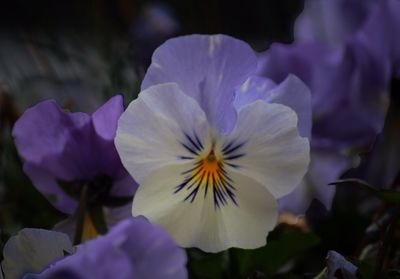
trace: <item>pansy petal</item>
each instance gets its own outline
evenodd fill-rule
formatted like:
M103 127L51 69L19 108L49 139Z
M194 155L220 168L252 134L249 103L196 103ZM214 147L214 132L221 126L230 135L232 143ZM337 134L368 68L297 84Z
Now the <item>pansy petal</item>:
M65 252L69 253L73 252L72 244L68 236L62 233L40 229L26 229L21 230L16 236L10 238L3 248L4 259L2 263L3 270L7 279L20 279L25 273L32 272L30 273L40 272L48 266L54 261L61 257L63 257Z
M42 193L54 207L63 212L67 214L72 214L76 209L78 205L78 201L74 199L65 193L60 187L58 183L56 178L53 174L42 168L32 164L26 163L23 168L25 173L27 174L38 191Z
M295 76L290 74L283 82L276 86L275 83L268 79L255 76L251 77L239 90L235 100L235 106L238 110L242 106L258 100L263 100L269 103L275 103L282 104L289 107L295 111L298 117L298 124L299 132L302 137L310 138L311 134L311 124L312 120L311 111L311 96L310 91L306 85L301 80Z
M357 31L363 24L367 18L370 11L378 1L372 0L331 0L321 1L307 0L305 3L305 8L297 20L295 27L295 32L296 42L301 40L306 41L319 41L334 44L338 44L342 43Z
M187 199L188 195L193 189L187 189L175 193L176 186L180 184L184 178L181 173L191 167L188 165L176 165L162 168L152 173L139 187L134 199L132 212L134 216L143 215L153 222L161 225L182 247L197 247L207 252L218 252L233 247L238 247L250 249L262 246L266 243L266 235L275 227L277 220L277 208L275 199L263 185L251 178L235 172L229 172L230 178L233 182L235 202L227 197L226 203L215 206L215 192L210 188L207 192L204 185L199 189L197 194L193 200Z
M234 103L236 110L243 106L251 103L257 100L268 100L267 92L268 92L278 85L270 79L258 76L252 76L236 90L236 94L235 98Z
M289 107L296 112L298 119L298 127L300 136L310 138L311 136L312 117L311 108L311 96L309 88L298 78L295 76L290 74L284 81L275 88L269 92L269 102L272 103L282 104Z
M87 279L91 278L104 279L114 278L118 274L117 278L126 279L131 278L154 279L183 279L187 278L187 272L185 268L186 260L185 252L177 246L167 234L159 227L152 224L143 217L131 218L121 222L116 226L107 234L86 242L78 247L77 252L59 261L54 265L42 273L43 279L59 279L58 275L68 274L75 275L67 278L72 278Z
M194 98L205 112L212 126L223 133L229 132L235 122L236 115L232 104L234 97L234 90L236 86L240 86L256 69L257 65L257 59L254 51L246 43L225 35L215 35L211 36L203 35L191 35L171 39L162 45L154 52L151 64L142 83L142 90L156 84L168 82L176 82L184 93Z
M122 161L125 167L135 180L140 183L154 170L166 165L173 164L181 164L187 162L185 159L195 156L199 149L199 145L203 145L209 136L208 125L205 114L194 99L184 94L180 89L177 84L171 83L153 86L141 92L138 98L130 104L119 120L117 133L115 144Z
M13 134L18 151L23 158L31 162L38 163L45 157L54 154L59 154L63 149L65 143L69 137L68 131L71 129L78 129L89 123L90 119L89 116L82 113L76 113L69 115L61 110L55 101L50 100L42 102L35 106L28 109L15 124L13 130Z
M114 139L117 127L118 120L120 116L124 110L123 103L123 99L121 95L117 95L109 100L92 114L92 119L95 130L98 135L106 140L112 141Z
M93 174L93 164L91 163L93 152L93 146L88 146L86 143L91 141L91 125L90 116L84 113L66 113L53 101L44 101L29 109L18 119L13 129L13 134L18 152L25 161L40 166L50 172L55 176L66 181L74 179L82 179Z
M292 192L286 196L282 197L278 202L280 211L289 212L295 214L304 214L307 210L311 202L314 198L319 200L329 211L331 208L335 192L335 187L330 186L327 184L339 178L337 177L349 167L349 160L343 155L337 153L337 152L321 150L317 149L311 152L311 160L308 172L298 187Z
M226 159L231 159L227 161L235 166L235 171L239 172L256 180L263 185L277 198L287 194L293 190L300 182L307 170L309 159L309 143L307 139L299 136L297 128L297 117L293 110L288 107L278 104L269 104L262 101L257 101L253 103L245 106L239 110L238 119L236 126L226 141L243 145L240 150Z

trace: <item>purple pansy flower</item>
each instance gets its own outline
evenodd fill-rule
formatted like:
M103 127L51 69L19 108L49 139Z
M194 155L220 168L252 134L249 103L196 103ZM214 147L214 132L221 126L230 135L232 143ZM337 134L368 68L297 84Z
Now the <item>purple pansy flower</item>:
M217 252L231 247L256 248L265 244L267 234L276 226L278 213L276 199L292 191L306 172L309 160L309 147L308 140L311 124L310 95L308 88L296 77L291 76L278 85L270 80L254 75L257 69L257 54L245 43L231 37L222 35L192 35L171 39L158 48L153 55L152 62L145 76L138 99L133 101L120 118L115 142L123 164L140 185L134 199L133 215L144 215L153 222L161 225L182 247L196 247L209 252Z
M353 264L347 260L341 255L333 250L327 252L326 262L327 268L325 274L325 278L329 279L333 279L338 278L341 274L341 277L348 279L355 279L359 276L357 276L357 272L358 268Z
M72 214L77 211L80 196L85 192L87 203L94 205L101 210L101 206L119 206L115 202L129 201L129 197L133 196L136 189L137 184L126 171L122 165L114 145L114 139L116 131L117 121L123 111L123 101L121 96L115 96L90 115L85 113L70 113L62 110L55 101L50 100L42 102L26 111L16 123L13 129L13 134L18 152L24 160L24 171L32 181L35 186L56 208L65 213Z
M128 279L134 278L149 279L182 279L187 278L187 272L185 267L186 261L186 255L184 250L179 248L167 234L159 227L148 222L143 216L135 218L131 217L121 222L105 235L86 242L78 247L75 253L60 260L39 275L38 278L43 279L59 279L63 278L74 279L107 279L111 278Z
M400 3L396 0L329 0L327 1L305 1L305 8L296 23L296 31L295 36L297 42L302 41L308 42L310 41L323 42L332 45L340 45L349 40L356 40L364 46L377 61L382 64L387 64L387 70L395 70L394 74L399 78L400 56L400 21L399 17L400 9Z
M313 197L321 200L326 207L330 208L332 202L334 191L325 185L329 182L336 179L345 169L350 167L352 159L348 154L350 149L370 146L382 128L388 104L388 86L392 73L390 69L394 67L389 58L395 56L396 42L398 36L394 35L399 24L395 24L395 11L400 9L400 4L390 0L378 1L340 0L338 1L306 1L305 9L296 23L296 40L292 45L274 44L260 57L259 74L279 82L291 73L298 75L311 89L313 110L313 129L311 145L312 158L310 170L300 188L282 201L283 209L296 212L305 211L304 199L299 199L298 194L308 198L309 202ZM324 166L323 175L317 173L318 166ZM387 17L383 16L385 11Z

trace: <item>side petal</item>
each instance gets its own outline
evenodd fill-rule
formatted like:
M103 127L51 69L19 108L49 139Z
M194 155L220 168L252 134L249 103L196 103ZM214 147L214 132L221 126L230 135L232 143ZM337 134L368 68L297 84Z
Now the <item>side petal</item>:
M235 203L231 201L219 207L215 207L215 192L210 189L206 192L204 184L195 198L191 201L186 198L192 189L187 189L174 193L176 186L182 183L183 176L181 174L191 166L185 165L164 167L152 173L139 187L134 199L132 212L134 216L143 215L153 222L160 225L183 247L197 247L207 252L218 252L233 247L251 249L263 246L266 242L266 235L275 227L277 220L277 211L276 202L274 198L263 185L251 178L235 172L229 173L232 184L235 189Z
M115 132L116 134L118 120L120 116L124 110L123 104L123 100L122 96L118 95L112 98L95 111L92 115L92 120L96 133L101 137L106 140L112 141L115 137Z
M310 138L311 134L312 119L311 98L311 94L309 89L300 79L290 73L287 78L283 82L276 86L271 80L265 78L254 76L249 79L240 89L235 99L235 106L237 110L242 106L258 100L263 100L269 103L275 103L282 104L289 107L295 111L298 117L298 124L299 132L302 137Z
M342 43L361 28L365 21L368 17L371 9L377 4L377 1L371 0L335 0L319 1L307 0L305 3L305 8L297 20L295 26L295 35L296 41L319 41L334 44L338 44Z
M311 160L308 172L299 186L294 191L280 199L278 203L281 211L289 212L295 214L304 214L307 210L311 202L314 198L319 200L326 208L326 209L330 211L335 192L335 187L328 186L329 183L337 179L340 175L349 165L348 159L344 156L337 153L321 150L315 150L311 152Z
M235 111L232 105L235 87L239 86L256 70L257 64L257 59L254 51L246 43L228 36L222 35L191 35L171 39L159 47L154 53L152 58L152 62L146 74L142 84L142 90L156 84L168 82L176 82L184 93L194 98L205 112L210 122L217 129L222 133L229 132L234 125L236 116Z
M18 120L15 124L12 132L19 154L26 160L35 163L40 163L43 158L50 155L61 153L66 142L70 138L69 130L74 129L78 129L86 125L90 122L89 116L82 113L67 114L58 106L56 102L52 100L48 100L40 103L28 109Z
M67 181L83 179L92 175L95 170L92 157L96 154L93 150L92 138L93 134L90 116L84 113L66 113L53 101L44 101L26 111L17 121L13 129L13 134L18 152L25 161L41 167L56 177Z
M188 138L198 141L202 145L208 142L209 132L208 124L204 113L194 99L184 94L180 89L177 84L171 83L153 86L140 93L139 97L130 104L119 120L115 144L124 166L139 184L154 170L166 165L187 163L187 159L195 156L197 146L192 144Z
M257 100L268 100L267 92L268 92L278 85L275 82L267 78L262 77L258 76L252 76L236 90L236 94L234 102L234 105L237 111L243 106L251 103Z
M293 110L288 107L278 104L269 104L262 101L257 101L253 103L245 106L239 110L237 125L227 139L227 142L243 143L239 154L230 157L229 163L234 164L234 171L241 173L246 176L251 177L263 185L277 198L281 197L291 192L300 182L307 170L309 162L309 141L305 138L299 136L297 128L297 117Z

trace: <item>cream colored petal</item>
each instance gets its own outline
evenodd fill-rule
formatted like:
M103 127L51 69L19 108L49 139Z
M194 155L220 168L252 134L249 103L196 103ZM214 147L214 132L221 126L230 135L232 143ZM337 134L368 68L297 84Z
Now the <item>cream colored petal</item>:
M207 252L218 252L233 247L238 247L247 249L259 247L265 245L267 234L275 227L277 220L277 208L276 201L266 188L256 181L239 173L228 173L236 190L234 190L236 204L226 196L227 204L215 206L213 191L209 189L206 196L204 186L200 188L192 202L187 198L195 186L190 189L184 188L180 192L174 193L176 186L183 182L184 177L180 174L191 168L191 164L164 167L152 173L143 182L136 193L133 204L133 216L143 215L153 222L160 225L183 247L197 247Z
M119 120L115 142L117 150L125 167L137 182L140 183L153 171L161 167L171 164L179 164L186 163L179 157L193 157L194 155L186 148L181 144L183 143L195 150L187 136L197 143L197 139L202 143L203 147L209 140L209 129L205 114L194 99L184 94L175 83L169 83L150 87L140 93L139 97L130 104Z
M230 142L243 145L234 152L225 155L226 158L234 158L226 161L237 166L233 170L256 180L263 185L277 198L281 197L293 191L300 182L307 170L309 162L309 143L308 139L300 137L297 128L297 117L294 111L288 107L278 104L269 104L262 101L257 101L243 107L239 110L237 125L225 141L225 145Z

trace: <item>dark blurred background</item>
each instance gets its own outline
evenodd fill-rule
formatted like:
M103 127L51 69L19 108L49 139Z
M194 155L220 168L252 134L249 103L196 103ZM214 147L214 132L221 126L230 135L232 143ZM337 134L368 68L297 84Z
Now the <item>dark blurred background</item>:
M249 42L257 50L264 50L272 42L291 42L293 34L292 29L294 20L303 8L303 1L297 0L272 1L184 0L158 1L112 0L86 1L52 1L48 0L30 1L17 0L15 1L3 1L0 10L0 77L1 91L22 97L18 102L23 109L40 99L57 96L58 100L73 109L92 110L100 103L99 94L106 97L119 93L125 93L129 100L137 94L138 85L150 61L153 50L171 36L195 33L221 33L228 34Z

